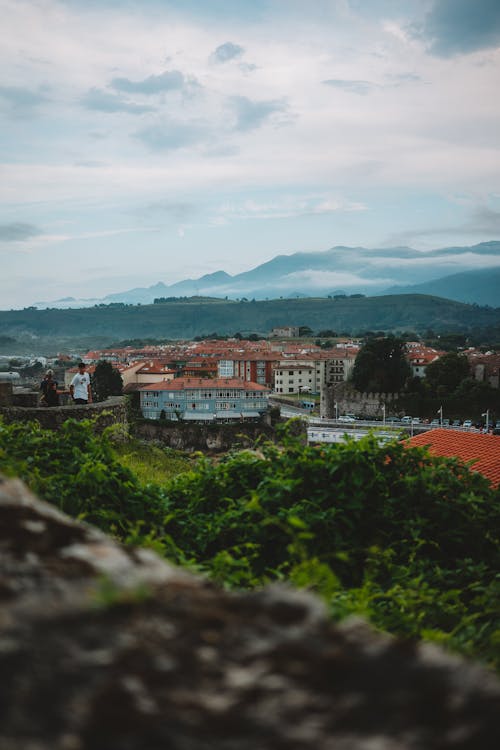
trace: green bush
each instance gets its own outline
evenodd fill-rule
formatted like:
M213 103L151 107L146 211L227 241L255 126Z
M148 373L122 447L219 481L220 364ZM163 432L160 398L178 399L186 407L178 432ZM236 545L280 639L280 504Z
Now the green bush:
M46 432L35 425L0 425L0 471L20 475L42 497L75 516L82 516L127 542L151 546L174 561L201 570L229 588L255 588L275 579L316 590L326 601L335 619L355 612L368 618L378 627L407 637L432 639L500 667L500 494L481 476L456 460L432 457L424 450L393 442L380 447L374 437L344 444L305 446L299 439L285 435L281 446L265 442L258 450L235 453L216 463L202 457L194 467L161 484L139 480L134 472L122 465L108 435L95 436L91 423L68 422L59 433Z

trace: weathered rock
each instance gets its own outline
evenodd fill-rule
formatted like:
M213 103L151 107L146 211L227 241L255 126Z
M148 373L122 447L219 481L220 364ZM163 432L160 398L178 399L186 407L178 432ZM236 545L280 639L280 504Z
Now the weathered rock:
M172 567L149 552L126 550L100 533L71 520L33 497L19 481L4 481L0 483L0 743L2 750L335 750L487 750L500 747L500 685L493 674L428 646L418 646L380 635L362 623L350 621L337 628L329 622L319 601L310 595L274 588L252 594L228 594Z

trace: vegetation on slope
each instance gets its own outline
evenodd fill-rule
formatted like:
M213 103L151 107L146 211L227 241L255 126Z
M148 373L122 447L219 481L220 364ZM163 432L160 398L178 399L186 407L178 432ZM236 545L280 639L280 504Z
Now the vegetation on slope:
M469 331L475 328L500 326L500 310L479 307L423 295L395 295L368 298L334 298L278 299L262 301L243 301L219 300L203 301L175 300L162 304L138 306L116 304L73 310L27 308L23 310L0 311L0 334L17 337L22 336L71 337L73 341L79 336L109 337L109 340L150 337L190 338L213 331L223 334L233 334L237 331L269 332L273 327L283 325L303 325L315 330L327 328L339 331L354 332L364 328L390 330L411 328L423 332L431 327L438 331Z
M123 540L151 546L174 561L200 569L227 587L253 588L277 579L316 589L328 603L334 618L360 613L380 628L409 637L429 637L500 667L500 497L483 478L455 460L432 458L425 451L393 443L380 447L374 439L327 446L306 446L285 434L282 446L266 443L257 451L237 453L216 464L202 458L192 469L157 485L143 481L120 461L108 435L94 436L91 423L67 422L60 433L46 432L34 424L0 425L0 471L20 475L42 497L75 516L82 516Z

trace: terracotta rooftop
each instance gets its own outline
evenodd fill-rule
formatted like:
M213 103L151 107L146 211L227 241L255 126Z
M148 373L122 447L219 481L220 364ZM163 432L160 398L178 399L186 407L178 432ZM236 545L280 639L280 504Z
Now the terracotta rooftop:
M236 389L242 389L246 391L258 391L269 392L269 388L262 385L237 378L197 378L186 377L182 378L177 378L171 381L163 381L159 383L149 384L142 386L139 390L152 391L166 390L171 391L189 389L207 389L212 390L229 388Z
M409 440L410 445L428 446L430 453L436 455L450 457L457 457L466 462L474 461L470 468L484 475L496 487L500 485L500 436L488 434L476 434L444 429L435 429L415 436Z

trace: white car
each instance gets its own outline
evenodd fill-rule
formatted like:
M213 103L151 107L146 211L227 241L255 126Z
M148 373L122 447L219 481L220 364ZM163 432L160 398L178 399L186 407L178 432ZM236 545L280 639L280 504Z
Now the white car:
M471 428L472 426L472 420L464 420L463 424L463 428Z
M337 421L343 423L353 423L356 421L354 417L346 415L342 416L340 416Z

